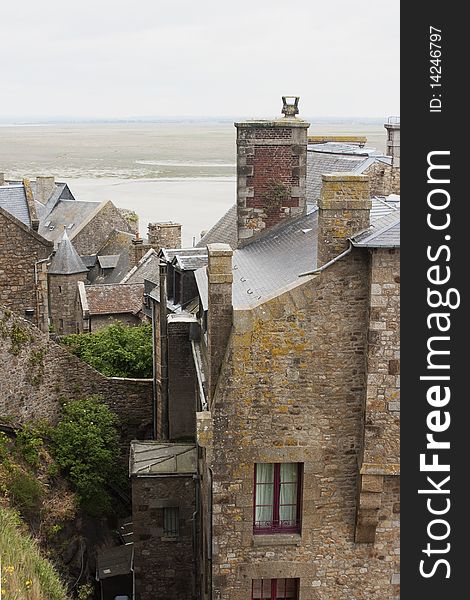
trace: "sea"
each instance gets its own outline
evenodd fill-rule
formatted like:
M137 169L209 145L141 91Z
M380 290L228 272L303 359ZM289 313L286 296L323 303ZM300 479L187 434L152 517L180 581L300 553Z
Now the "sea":
M90 201L112 200L117 206L134 210L139 216L141 234L145 238L148 222L171 221L182 223L183 244L189 247L199 240L202 233L210 228L236 200L236 131L231 118L217 120L197 120L191 119L97 122L0 122L0 172L4 172L6 179L34 178L38 175L54 175L57 181L67 182L77 200ZM309 135L366 135L369 146L384 152L386 139L382 120L376 119L310 119Z

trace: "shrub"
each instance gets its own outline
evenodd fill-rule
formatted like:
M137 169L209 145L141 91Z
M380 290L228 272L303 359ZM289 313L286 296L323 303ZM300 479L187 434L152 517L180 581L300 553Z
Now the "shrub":
M62 337L61 341L76 355L106 376L142 378L152 378L152 324L147 324L135 327L126 327L120 323L116 323L93 333L74 334Z
M84 509L92 515L99 515L108 510L110 506L110 500L106 488L106 483L116 481L120 468L117 423L116 417L102 401L98 395L85 399L72 401L64 404L62 417L56 428L52 430L53 450L57 462L73 484L80 502Z
M30 425L24 425L18 433L16 439L15 445L27 463L34 467L38 467L39 463L40 453L44 445L44 442L41 433L38 428L36 428Z
M9 494L12 502L22 516L29 520L33 518L39 514L41 507L43 495L43 490L40 484L35 477L24 471L14 468L11 472L8 484Z

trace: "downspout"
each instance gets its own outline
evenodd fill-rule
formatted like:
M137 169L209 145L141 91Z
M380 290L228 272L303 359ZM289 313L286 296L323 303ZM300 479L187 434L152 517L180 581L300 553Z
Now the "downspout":
M168 346L167 323L167 310L166 287L166 263L161 260L160 265L159 281L160 285L160 352L161 372L160 391L162 410L162 440L169 440L169 428L168 369Z
M208 576L209 600L212 600L213 593L212 584L212 567L213 559L212 555L213 535L213 473L212 468L208 467L208 472L210 476L209 487L209 500L208 504L209 510L209 536L208 561L209 565L208 572Z
M353 247L352 243L349 240L349 247L343 252L326 263L317 269L299 274L298 277L307 276L317 274L323 271L330 266L350 253Z
M199 558L198 527L197 518L199 514L200 495L199 484L199 475L194 475L193 478L195 486L195 510L192 515L192 531L193 553L195 568L193 578L193 599L200 599L199 590L199 584L200 578L199 574L200 570L199 568L200 564Z

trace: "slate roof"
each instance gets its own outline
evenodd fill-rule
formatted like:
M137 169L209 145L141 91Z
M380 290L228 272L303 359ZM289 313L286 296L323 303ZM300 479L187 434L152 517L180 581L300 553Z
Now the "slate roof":
M144 283L144 280L148 280L158 284L159 280L159 269L160 259L156 251L152 247L141 259L135 267L134 267L122 278L121 283Z
M48 215L42 218L39 227L38 233L47 239L54 242L58 242L62 234L64 225L67 228L68 234L72 239L76 230L84 221L88 220L101 203L97 202L90 202L71 200L60 200Z
M61 274L65 275L86 272L88 271L86 267L75 249L68 236L66 231L63 231L63 235L61 240L48 268L48 273L57 275Z
M195 444L173 443L164 443L153 441L132 441L130 453L130 475L139 476L165 475L178 474L192 474L196 472L197 453Z
M19 183L20 184L11 184L0 186L0 207L7 211L27 226L31 228L31 221L26 197L23 184Z
M101 580L120 575L126 575L132 572L133 560L133 544L129 544L98 551L97 556L97 575L99 580Z
M233 269L233 305L235 309L245 309L254 307L272 297L280 294L299 283L299 274L314 270L318 264L316 255L317 247L318 210L315 206L307 215L287 222L261 238L241 248L234 250L232 263ZM365 233L373 235L379 228L385 237L387 224L399 223L399 212L396 207L396 201L388 202L386 198L372 198L371 226ZM205 267L196 270L195 275L202 304L205 311L208 305L207 290L207 275ZM390 236L396 234L396 229L387 234L389 243L395 248L395 239ZM359 246L365 240L358 235L354 239L354 243ZM387 237L379 238L382 244L387 244ZM383 247L378 245L369 247ZM225 240L219 240L222 244Z
M132 242L135 236L130 233L114 229L97 253L96 259L97 263L96 268L92 269L89 274L89 279L91 283L119 283L131 268L131 251L133 254ZM98 264L103 269L108 269L104 273L98 268Z
M91 268L94 267L97 261L97 255L81 255L80 257L87 268Z
M358 247L381 248L395 248L400 247L400 211L396 210L386 215L381 217L373 222L368 230L355 236L351 240L354 246Z
M201 239L196 245L196 247L204 247L210 243L221 243L221 240L230 245L234 249L237 245L237 208L234 204Z
M208 261L207 248L201 248L197 254L193 253L189 255L185 253L177 254L173 257L172 263L183 271L193 271L203 266L207 265Z
M144 288L143 284L93 284L84 286L90 315L124 314L128 313L132 314L136 314L142 310L142 305Z

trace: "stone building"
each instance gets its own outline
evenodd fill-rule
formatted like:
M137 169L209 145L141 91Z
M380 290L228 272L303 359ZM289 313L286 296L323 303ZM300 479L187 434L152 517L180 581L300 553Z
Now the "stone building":
M48 285L50 316L50 324L54 333L64 335L80 332L76 319L76 308L78 297L78 283L86 280L87 269L67 235L68 231L64 230L63 235L48 267Z
M207 245L205 263L194 271L196 299L172 313L168 310L174 296L167 260L161 270L156 348L157 430L159 438L173 441L169 420L172 404L179 401L178 416L191 423L185 414L196 406L196 438L199 491L197 509L199 539L196 597L223 600L274 598L310 600L391 600L399 597L399 328L399 197L387 193L377 197L370 193L375 173L331 169L322 175L319 198L309 197L308 124L295 117L296 104L285 99L283 118L272 121L251 121L237 125L237 204L200 242ZM168 358L175 343L182 358L170 368ZM169 392L185 373L184 391ZM146 564L157 570L160 556L152 556ZM399 182L399 170L392 171L389 180ZM389 160L391 170L399 168Z
M154 600L158 598L185 600L195 599L196 577L194 555L197 551L196 512L197 480L197 453L195 444L168 444L153 441L141 442L136 441L131 443L130 472L132 487L134 542L134 566L136 597L142 600Z

